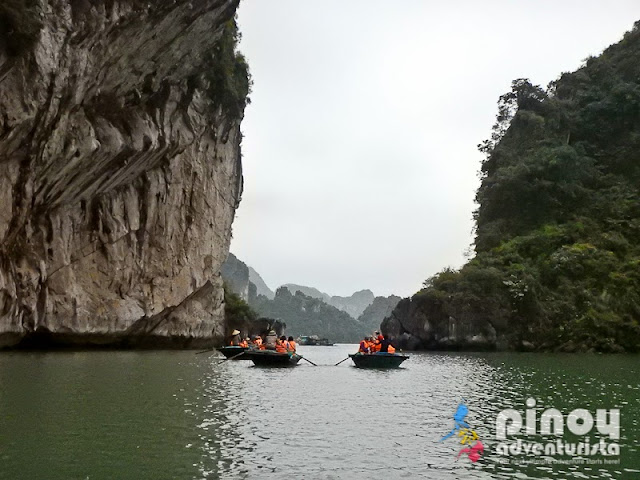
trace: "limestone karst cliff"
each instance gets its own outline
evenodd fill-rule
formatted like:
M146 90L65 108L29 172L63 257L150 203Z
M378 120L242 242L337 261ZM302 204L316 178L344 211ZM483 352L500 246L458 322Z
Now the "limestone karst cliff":
M225 333L222 281L218 270L227 256L233 218L242 190L240 126L249 85L246 63L235 50L236 36L234 17L239 0L175 0L156 2L129 0L9 0L0 5L0 348L35 343L192 347L217 343Z

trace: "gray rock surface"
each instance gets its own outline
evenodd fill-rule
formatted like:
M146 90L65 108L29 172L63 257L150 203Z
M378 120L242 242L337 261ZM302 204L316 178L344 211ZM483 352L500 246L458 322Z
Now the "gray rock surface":
M249 269L245 263L239 260L236 256L230 253L221 268L222 279L230 290L244 300L247 301L249 297Z
M230 118L192 81L203 72L203 57L220 37L224 23L232 19L239 0L217 0L142 2L135 0L37 0L41 23L38 39L18 54L8 48L8 39L0 39L0 347L16 345L23 340L42 338L63 343L193 347L221 341L225 334L222 283L219 270L228 253L231 226L242 188L239 118Z
M473 318L469 315L451 315L458 312L443 312L440 306L424 300L418 294L413 297L401 300L391 314L381 323L381 332L387 337L393 339L396 347L409 350L502 350L511 348L508 340L497 335L495 326L489 321L478 316Z
M366 289L353 293L350 297L332 296L327 303L339 309L346 312L354 318L360 317L368 306L369 306L373 303L375 296L371 290Z
M275 292L271 290L263 279L257 271L250 266L249 267L249 281L256 286L256 295L263 295L268 298L272 300L275 296Z
M383 320L390 315L402 298L391 294L389 297L375 297L373 301L363 312L358 318L357 320L364 325L368 332L373 332L380 329L380 326Z

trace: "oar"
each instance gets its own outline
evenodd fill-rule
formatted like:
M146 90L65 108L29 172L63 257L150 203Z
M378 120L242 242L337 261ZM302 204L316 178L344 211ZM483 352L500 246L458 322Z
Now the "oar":
M244 351L240 352L240 353L228 358L227 358L217 363L220 364L226 362L226 361L234 359L244 354L246 352Z
M301 355L301 359L305 360L306 361L314 366L318 366L318 365L314 363L302 356Z
M215 348L216 347L205 350L197 352L196 353L196 354L200 354L210 352L215 350Z
M217 363L220 364L226 362L226 361L234 359L244 354L246 352L244 351L241 352L231 357L226 358L219 362Z
M344 359L334 365L334 366L338 366L339 365L350 358L351 357L348 357Z

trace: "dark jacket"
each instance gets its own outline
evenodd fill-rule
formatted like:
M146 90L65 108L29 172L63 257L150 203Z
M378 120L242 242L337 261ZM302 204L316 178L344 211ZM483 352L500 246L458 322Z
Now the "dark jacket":
M388 348L391 343L388 339L387 340L386 338L381 341L381 347L380 352L387 352L388 354Z

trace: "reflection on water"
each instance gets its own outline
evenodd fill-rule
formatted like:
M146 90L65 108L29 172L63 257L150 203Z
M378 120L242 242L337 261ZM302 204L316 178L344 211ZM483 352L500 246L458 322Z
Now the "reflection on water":
M131 479L276 478L435 478L442 479L535 478L634 478L640 475L638 422L640 418L639 382L640 358L631 356L504 354L415 354L397 371L358 370L349 361L333 367L356 347L341 345L333 347L302 347L302 353L321 366L315 367L303 362L293 369L256 368L244 361L221 362L217 355L196 355L192 352L149 352L9 353L0 355L0 479ZM556 407L566 413L576 408L621 408L621 463L617 465L523 465L506 463L495 452L495 417L500 410L512 407L524 412L524 400L535 397L540 408ZM439 442L453 427L453 413L463 397L470 409L467 420L488 449L475 465L463 457L455 461L460 446L456 437Z

